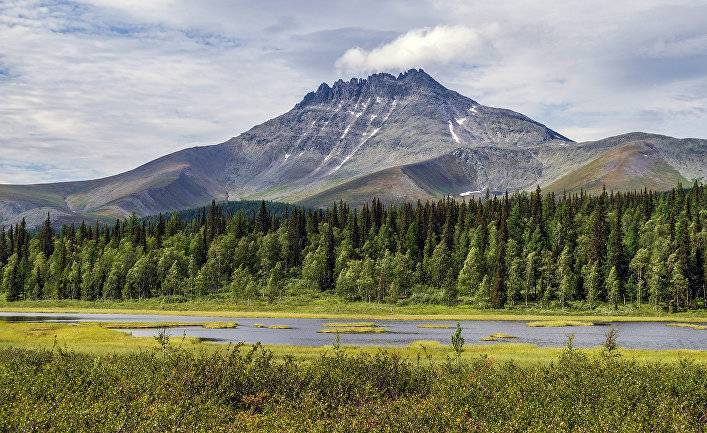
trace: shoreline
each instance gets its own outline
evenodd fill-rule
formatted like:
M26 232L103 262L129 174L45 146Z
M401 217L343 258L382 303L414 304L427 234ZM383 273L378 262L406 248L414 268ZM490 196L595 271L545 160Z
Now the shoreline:
M707 311L698 311L690 313L678 313L657 315L617 314L588 314L570 311L548 311L538 312L498 310L472 310L453 312L408 312L406 307L392 307L390 312L371 312L345 311L323 311L315 306L293 306L290 312L275 309L253 310L237 309L231 310L163 308L112 306L78 306L74 305L60 306L12 306L0 304L0 312L5 313L104 314L162 315L167 316L202 316L232 318L286 318L341 319L447 321L530 321L568 319L580 321L609 323L632 322L699 323L707 323ZM396 309L402 312L391 311Z
M13 322L0 322L0 349L11 348L38 350L65 350L105 356L116 354L160 350L159 344L154 337L136 336L103 326L97 322L88 322L80 324ZM468 359L486 357L500 362L509 361L520 364L547 363L556 362L567 348L560 346L544 347L528 343L514 342L505 342L494 344L480 344L475 341L468 341L461 358ZM423 359L448 360L455 355L449 345L429 340L417 340L405 346L357 345L342 344L341 349L348 353L360 353L375 354L383 351L397 354L410 360ZM661 362L679 362L684 360L707 365L707 351L694 349L639 349L619 347L619 353L626 359L642 362L656 361ZM303 361L311 360L336 349L333 345L305 346L285 344L261 344L264 348L270 350L277 359L285 359L290 356ZM194 337L173 335L170 339L174 348L207 353L221 351L235 346L231 344L216 343ZM588 354L600 354L603 349L599 346L575 348L578 352ZM254 347L255 343L244 343L244 347Z

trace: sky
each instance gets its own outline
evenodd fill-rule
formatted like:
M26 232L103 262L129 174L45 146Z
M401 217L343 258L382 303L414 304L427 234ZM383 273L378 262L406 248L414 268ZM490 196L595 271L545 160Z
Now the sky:
M384 71L395 73L420 66L444 85L484 104L518 111L579 142L634 131L646 131L674 136L707 138L707 1L633 0L590 1L356 0L239 0L94 0L60 1L0 0L0 183L22 184L96 178L125 171L165 154L187 147L220 143L290 109L319 84Z

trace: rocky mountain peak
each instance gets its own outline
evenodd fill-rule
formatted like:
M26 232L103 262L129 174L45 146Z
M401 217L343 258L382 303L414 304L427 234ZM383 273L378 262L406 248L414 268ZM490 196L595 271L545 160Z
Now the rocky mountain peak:
M394 99L413 94L437 94L454 93L443 86L421 69L411 69L396 76L388 73L377 73L370 75L366 78L351 78L348 82L341 79L336 81L330 86L326 83L322 83L317 90L309 93L294 107L298 109L311 105L330 103L334 101L340 102L365 97L379 97Z

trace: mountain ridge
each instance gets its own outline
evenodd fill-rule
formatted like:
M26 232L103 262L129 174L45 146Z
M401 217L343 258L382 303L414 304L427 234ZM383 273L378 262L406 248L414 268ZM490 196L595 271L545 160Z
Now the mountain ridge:
M655 185L665 185L668 179L704 177L707 164L707 141L698 139L677 139L661 135L636 132L579 144L523 114L501 108L489 107L443 86L421 69L412 69L396 76L385 73L321 84L316 90L308 93L292 109L220 144L184 149L146 163L130 171L95 180L31 185L0 185L0 226L27 217L29 225L39 225L49 211L61 222L79 222L84 219L122 218L134 213L140 216L196 207L217 200L267 199L318 206L331 204L329 200L348 197L355 206L375 195L391 202L451 195L460 197L487 189L494 191L516 191L541 186L583 188L580 184L563 178L624 145L650 145L655 164L665 164L662 169L648 174L641 182L650 183L650 176L663 176L670 168L676 171ZM595 183L610 166L600 161L586 169L580 178ZM618 170L639 166L637 160L615 169L610 178L620 180L613 185L619 190L631 184Z

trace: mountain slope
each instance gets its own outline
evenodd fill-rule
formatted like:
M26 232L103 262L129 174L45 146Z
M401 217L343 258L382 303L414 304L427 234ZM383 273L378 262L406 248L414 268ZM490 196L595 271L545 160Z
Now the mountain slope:
M375 74L364 80L338 81L331 87L323 83L317 91L309 94L289 112L254 128L226 143L240 159L230 176L229 194L235 198L262 197L287 200L301 199L326 188L373 172L438 157L461 146L472 147L487 145L507 147L525 147L553 141L570 142L565 137L522 115L511 111L487 107L443 87L422 71L412 70L397 77L387 74Z
M577 192L582 189L591 193L600 192L605 184L608 190L629 191L640 189L665 190L672 188L680 182L686 184L693 179L705 176L707 164L707 141L691 139L682 140L653 134L631 133L599 141L567 145L556 143L524 148L503 148L487 146L472 148L459 148L447 154L421 162L376 172L342 184L303 200L302 204L310 206L325 206L343 197L353 205L360 205L374 195L386 201L399 201L430 198L448 195L462 197L483 195L487 189L492 193L500 194L506 191L534 189L536 185L558 192Z
M600 193L605 186L607 190L622 191L639 190L645 188L652 190L666 190L674 187L679 183L685 184L689 181L684 177L662 157L659 150L654 146L648 143L631 143L607 151L594 160L556 180L547 186L549 190L556 191L578 192L582 190L589 193Z
M377 196L389 201L402 201L451 195L458 196L488 189L501 192L528 189L536 185L575 189L609 181L615 189L630 189L637 185L666 189L671 181L706 176L707 141L694 139L681 140L657 135L634 133L593 142L576 143L524 115L505 109L488 107L444 87L423 71L414 69L399 75L375 74L365 79L339 80L332 85L322 84L289 111L221 144L187 149L170 154L128 172L97 180L38 185L0 185L0 224L9 224L26 217L30 226L38 225L49 211L56 222L79 222L83 219L108 219L136 213L140 216L194 207L218 200L264 199L323 206L342 198L357 204ZM635 152L606 153L629 145L650 147L653 157L639 173L631 168L640 166ZM613 166L612 158L626 158L626 163Z

